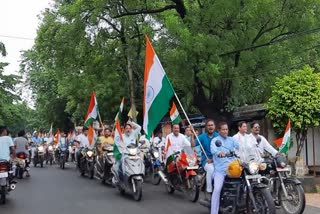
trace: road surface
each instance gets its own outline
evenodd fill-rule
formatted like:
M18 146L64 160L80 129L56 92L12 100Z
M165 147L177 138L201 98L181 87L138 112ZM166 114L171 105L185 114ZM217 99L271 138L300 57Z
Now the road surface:
M138 202L134 201L130 196L124 197L115 189L102 184L97 180L91 180L86 177L80 177L71 163L64 171L56 166L45 166L45 168L32 168L31 177L22 180L18 180L17 189L8 196L7 204L0 206L0 214L79 214L90 213L95 214L99 213L118 214L136 213L139 214L192 214L209 214L208 210L197 203L193 203L189 201L180 193L174 193L172 196L167 194L163 185L155 186L148 184L144 185L142 201ZM305 213L316 214L320 213L320 209L311 207L307 207Z

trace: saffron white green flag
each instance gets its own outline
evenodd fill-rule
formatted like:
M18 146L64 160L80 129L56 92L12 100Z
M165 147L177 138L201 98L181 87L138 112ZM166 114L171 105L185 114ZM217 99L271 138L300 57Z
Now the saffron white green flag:
M291 143L290 139L291 125L290 120L289 120L286 127L285 133L283 138L280 138L275 141L276 144L279 148L279 152L286 154L287 154L290 147L290 141Z
M170 101L174 94L174 90L151 44L148 38L146 36L146 57L145 61L144 82L144 88L143 111L143 115L144 119L143 124L143 128L148 139L152 138L151 137L152 133L163 117L168 111L170 106Z
M172 124L176 124L180 123L181 119L180 115L179 114L178 109L177 109L175 104L173 101L172 106L170 112L170 116L172 123Z
M89 105L87 113L85 119L85 123L84 121L85 126L89 127L89 125L92 125L93 120L97 118L98 112L98 105L95 93L93 90L92 93L90 101L90 105Z

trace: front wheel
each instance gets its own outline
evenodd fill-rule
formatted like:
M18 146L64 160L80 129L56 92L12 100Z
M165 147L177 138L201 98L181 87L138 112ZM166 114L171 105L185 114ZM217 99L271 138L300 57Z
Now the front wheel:
M39 161L40 159L40 167L43 168L43 161L44 163L43 157L40 157Z
M23 178L24 169L23 168L19 168L18 174L18 178L21 179Z
M300 214L304 212L306 200L305 201L305 196L303 188L300 184L296 184L292 182L286 182L284 184L288 194L288 199L286 199L282 190L282 188L280 189L279 196L281 204L281 206L287 214Z
M159 174L158 175L159 167L154 167L153 165L152 170L152 176L151 174L152 178L152 184L157 185L159 185L161 181L161 178Z
M190 189L188 189L188 196L190 201L195 202L198 200L199 196L200 189L199 184L198 177L196 176L190 176L188 180L189 180L190 185Z
M140 180L134 180L135 184L135 190L136 190L133 194L134 200L139 201L141 200L142 196L142 181Z
M276 210L273 198L268 188L254 188L253 190L253 194L255 201L255 205L256 203L257 210L254 209L254 206L252 201L248 193L247 200L247 213L250 214L254 213L265 214L275 214L276 212Z
M0 190L1 194L0 199L0 204L5 204L6 202L6 187L5 186L1 186L1 192Z

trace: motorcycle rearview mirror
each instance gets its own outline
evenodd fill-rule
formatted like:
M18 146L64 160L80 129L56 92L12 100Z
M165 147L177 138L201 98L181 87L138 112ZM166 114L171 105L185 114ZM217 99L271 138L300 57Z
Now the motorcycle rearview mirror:
M261 142L261 137L259 135L256 139L258 146Z
M222 146L222 142L220 140L216 140L215 144L217 147L221 147Z

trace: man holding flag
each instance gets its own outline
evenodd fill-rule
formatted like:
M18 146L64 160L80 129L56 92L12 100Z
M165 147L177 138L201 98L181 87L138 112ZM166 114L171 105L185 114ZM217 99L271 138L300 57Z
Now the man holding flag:
M260 127L259 123L255 122L254 121L251 125L251 134L249 135L249 139L252 143L256 144L261 154L262 154L266 151L272 155L274 157L279 153L276 149L272 147L265 137L259 134L260 132Z

